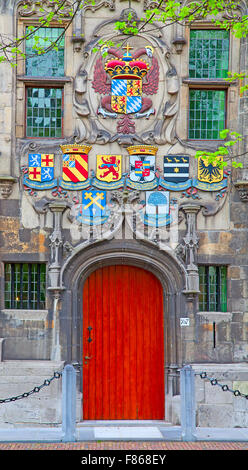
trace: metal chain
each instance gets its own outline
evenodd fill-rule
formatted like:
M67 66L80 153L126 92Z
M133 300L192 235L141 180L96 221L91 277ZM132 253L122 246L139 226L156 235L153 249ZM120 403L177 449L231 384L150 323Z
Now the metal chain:
M234 394L234 396L237 396L246 398L248 401L248 395L242 393L238 390L232 390L228 385L224 385L218 382L219 381L215 378L209 377L206 372L200 372L202 373L197 373L194 375L199 375L202 379L206 379L210 381L211 385L216 385L220 387L221 387L222 391L228 391Z
M41 389L47 386L49 386L54 379L58 379L62 376L62 372L60 372L56 371L52 377L48 379L47 379L40 385L35 387L30 391L17 396L4 399L0 399L0 404L5 403L13 402L20 399L28 397L33 394L36 393L40 392Z
M36 393L40 392L41 389L47 386L49 386L54 379L58 379L62 377L62 372L55 371L53 376L49 379L46 379L41 385L37 386L36 386L30 391L14 397L10 397L5 399L0 399L0 404L5 403L14 402L14 401L28 397L33 394ZM234 396L238 396L246 398L248 401L248 395L242 393L238 390L233 390L227 385L219 383L217 379L215 378L209 377L206 372L200 372L202 373L197 373L194 375L199 375L202 379L206 379L210 381L211 385L216 385L220 387L221 387L222 391L228 391L234 394ZM76 363L72 364L78 367L82 366L82 364Z

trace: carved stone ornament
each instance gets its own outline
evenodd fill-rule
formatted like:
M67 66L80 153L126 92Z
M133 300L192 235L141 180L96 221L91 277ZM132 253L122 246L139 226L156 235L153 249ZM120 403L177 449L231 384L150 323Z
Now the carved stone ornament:
M183 213L184 211L186 218L186 225L187 229L186 234L182 242L178 247L177 254L181 255L184 260L186 266L187 274L187 284L184 293L187 297L187 301L192 301L197 294L199 294L199 277L197 263L197 257L198 243L199 239L197 233L196 223L196 219L197 215L201 208L201 206L197 204L186 204L182 206Z
M240 198L242 202L248 202L248 180L241 180L234 183L234 186L238 189Z
M18 5L17 10L19 16L22 17L43 16L50 13L57 13L58 9L58 2L55 0L42 0L42 6L40 0L21 0ZM66 18L70 18L71 17L70 13L72 8L73 2L72 0L66 0L63 5L63 10L60 10L58 16Z
M240 20L242 16L247 14L247 5L245 0L241 0L235 4L235 2L232 2L232 4L228 2L225 6L225 10L221 12L220 10L220 15L223 19L232 20L230 21L236 20ZM190 7L192 3L194 9L195 1L196 0L183 0L181 4L181 7L186 7L184 6ZM199 20L204 19L205 21L205 19L199 12L198 18L196 17ZM152 0L145 0L150 2L154 0Z
M127 41L127 37L121 34L114 33L114 23L125 17L126 10L123 10L120 16L103 22L95 28L91 40L85 44L84 60L75 78L73 103L77 119L75 134L76 141L103 144L116 141L121 145L131 145L136 143L147 144L156 144L175 143L175 128L179 105L179 81L177 72L170 59L171 52L161 35L156 29L151 33L144 27L142 34ZM98 53L92 51L100 39L123 45L119 48L103 46ZM137 14L132 10L135 19Z
M6 199L11 195L13 188L14 183L16 183L16 179L14 177L8 176L0 176L0 193L3 198Z

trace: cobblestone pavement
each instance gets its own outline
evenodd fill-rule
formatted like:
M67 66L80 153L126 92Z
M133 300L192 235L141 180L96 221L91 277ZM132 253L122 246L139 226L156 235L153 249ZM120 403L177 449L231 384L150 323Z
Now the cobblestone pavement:
M173 442L175 441L167 442L116 442L106 441L104 442L86 442L64 443L24 443L17 442L15 443L0 443L0 450L57 450L88 450L144 450L142 451L151 450L156 450L160 451L169 450L199 450L215 450L213 451L222 450L248 450L248 442L209 442L205 441L199 442Z

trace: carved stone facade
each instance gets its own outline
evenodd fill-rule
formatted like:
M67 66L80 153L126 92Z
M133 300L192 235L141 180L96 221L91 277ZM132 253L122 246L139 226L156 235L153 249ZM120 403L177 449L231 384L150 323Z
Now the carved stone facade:
M194 157L196 150L216 150L220 140L188 139L189 103L190 89L203 89L207 82L189 78L189 59L190 27L175 24L162 28L158 23L146 24L142 18L144 11L159 2L139 0L128 7L128 2L116 0L98 1L78 11L69 26L68 1L63 12L62 24L54 17L53 26L65 26L65 74L59 77L27 76L24 61L19 60L16 69L3 62L0 67L0 283L1 287L0 314L0 360L8 367L8 361L29 365L29 360L50 364L60 364L64 362L82 362L83 286L89 275L100 267L112 265L133 265L152 272L160 281L164 291L165 385L165 421L178 425L177 404L179 393L179 369L186 363L209 368L213 364L216 377L230 363L232 371L246 365L248 357L248 303L247 190L248 184L247 165L243 156L244 169L235 170L228 166L218 174L219 179L204 181L198 162ZM47 272L45 309L6 308L5 266L14 263L45 263ZM27 89L60 89L63 94L63 127L61 137L27 137ZM199 266L227 266L227 311L202 310L199 306ZM27 26L36 25L41 14L38 1L32 0L5 0L0 8L0 30L9 37L23 34ZM239 96L239 85L219 79L206 84L209 90L226 90L227 127L242 134L244 138L237 153L242 155L247 149L247 95ZM229 70L237 72L247 71L247 39L239 40L230 35ZM197 381L198 425L223 427L221 416L212 416L207 399L201 395L201 386ZM31 163L29 155L51 156L53 175L48 181L33 179L30 169L43 167ZM130 38L114 29L115 22L130 18L130 13L140 29L138 36ZM49 418L42 411L36 419L35 412L30 414L30 422L59 423L60 417L56 411ZM74 168L68 161L76 167L84 164L80 180L66 179L67 169ZM242 426L234 405L226 404L223 397L223 414L226 406L234 410L228 425ZM184 168L184 176L179 182L170 178L167 168ZM44 12L56 11L56 4L43 0ZM197 29L211 28L211 22L199 19ZM107 173L97 173L97 156L103 157L102 166ZM58 400L51 399L51 409L57 410L60 397L58 392ZM0 413L0 422L7 420L15 423L15 417L10 418ZM85 208L94 207L98 215L96 219ZM81 401L82 385L78 383L78 396ZM79 406L77 420L84 420ZM25 413L16 420L25 422ZM101 38L101 47L96 49Z

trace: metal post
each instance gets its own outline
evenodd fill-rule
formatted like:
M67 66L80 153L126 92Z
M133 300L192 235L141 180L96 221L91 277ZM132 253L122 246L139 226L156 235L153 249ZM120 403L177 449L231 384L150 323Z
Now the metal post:
M181 408L181 436L183 441L196 441L196 426L195 403L195 375L194 371L190 365L186 365L181 369L180 374Z
M62 375L62 442L74 442L76 439L76 371L72 365L69 364L65 366Z

